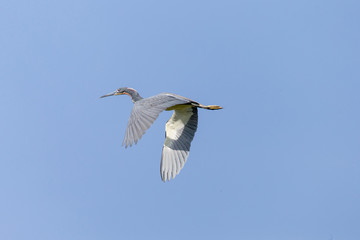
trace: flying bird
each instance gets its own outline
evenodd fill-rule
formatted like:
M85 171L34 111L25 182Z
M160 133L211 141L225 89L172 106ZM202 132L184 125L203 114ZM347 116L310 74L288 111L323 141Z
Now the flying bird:
M134 104L128 123L124 140L122 145L126 148L136 143L153 123L162 111L167 111L174 110L172 117L167 121L165 129L165 141L163 146L160 170L162 181L166 182L178 175L180 171L184 166L189 154L191 143L197 130L198 118L198 108L213 110L223 109L216 105L208 105L206 106L185 97L170 93L163 93L147 98L141 97L137 91L131 88L123 87L111 93L101 96L101 98L118 95L126 95L130 96Z

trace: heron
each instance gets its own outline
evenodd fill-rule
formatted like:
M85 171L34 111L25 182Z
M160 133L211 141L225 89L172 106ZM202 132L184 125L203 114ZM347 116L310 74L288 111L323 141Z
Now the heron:
M165 128L165 140L162 151L160 170L162 182L166 182L175 178L183 167L188 157L192 140L193 140L198 124L198 108L210 110L218 110L223 108L217 105L204 105L185 97L176 94L168 93L161 93L152 97L144 98L133 88L121 87L115 91L100 97L101 98L119 95L129 95L134 104L129 118L125 135L122 145L126 148L137 143L154 122L162 111L175 111L167 122Z

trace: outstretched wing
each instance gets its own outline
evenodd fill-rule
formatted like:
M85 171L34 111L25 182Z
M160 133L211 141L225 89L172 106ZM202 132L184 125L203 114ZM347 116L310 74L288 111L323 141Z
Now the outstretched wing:
M124 140L122 145L125 145L125 147L132 146L132 144L137 142L151 125L152 125L161 112L171 107L181 104L187 104L195 102L189 99L173 94L163 93L158 95L140 100L135 102L129 119Z
M166 125L166 135L165 142L163 148L160 171L161 171L161 179L165 182L176 176L180 171L183 167L186 161L189 154L191 143L194 137L195 133L197 129L198 117L197 112L197 108L190 105L184 105L176 108L172 116L169 120Z

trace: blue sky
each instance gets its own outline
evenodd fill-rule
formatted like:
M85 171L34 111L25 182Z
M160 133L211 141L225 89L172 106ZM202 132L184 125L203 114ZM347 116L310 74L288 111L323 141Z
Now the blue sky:
M326 239L356 240L360 238L360 115L359 111L360 91L360 5L358 1L284 1L156 1L35 1L4 1L0 9L0 53L1 105L0 238L12 240L29 239L243 239L251 240ZM124 150L121 146L132 104L127 96L98 99L104 94L124 86L136 88L144 98L163 92L173 92L206 104L216 104L225 107L220 111L199 110L199 125L187 163L178 177L167 183L161 182L159 170L165 123L172 113L164 112L135 147Z

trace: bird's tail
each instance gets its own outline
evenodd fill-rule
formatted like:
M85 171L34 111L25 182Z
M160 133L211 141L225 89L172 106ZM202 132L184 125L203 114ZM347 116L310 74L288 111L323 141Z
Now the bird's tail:
M202 108L210 110L217 110L222 109L222 107L217 105L206 105L208 106L202 105L200 103L199 107Z

